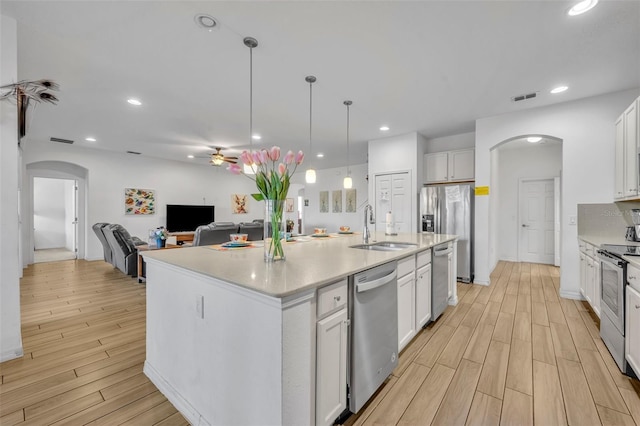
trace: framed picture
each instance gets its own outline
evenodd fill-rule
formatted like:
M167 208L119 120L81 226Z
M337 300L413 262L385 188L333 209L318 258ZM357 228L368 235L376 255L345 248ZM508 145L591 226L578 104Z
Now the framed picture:
M248 214L248 194L231 194L231 210L232 214Z
M285 202L285 211L288 212L293 212L294 210L294 199L292 198L287 198Z
M357 201L356 198L356 190L357 189L353 188L351 189L347 189L345 192L345 212L352 213L356 212Z
M342 190L334 190L332 193L332 199L333 213L341 213L342 211Z
M322 213L328 213L329 211L329 192L327 191L320 191L319 194L319 211Z
M155 190L130 188L125 188L125 215L150 215L155 214Z

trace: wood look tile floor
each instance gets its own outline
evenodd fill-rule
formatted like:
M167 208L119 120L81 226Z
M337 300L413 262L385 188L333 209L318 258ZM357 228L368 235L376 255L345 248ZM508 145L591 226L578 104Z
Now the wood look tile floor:
M559 269L545 265L500 262L492 274L492 286L458 284L459 305L448 308L439 320L422 331L401 354L399 367L359 415L350 417L345 424L412 425L518 425L522 424L559 425L640 424L640 383L621 374L599 337L597 324L583 303L558 297ZM25 357L0 364L0 425L28 424L185 425L186 421L141 372L145 356L145 287L103 262L66 261L31 265L21 281L22 332Z
M537 264L500 262L491 275L491 287L458 283L459 305L448 307L442 317L420 332L399 356L399 367L358 415L353 415L345 421L344 425L539 425L543 426L568 425L640 425L640 382L621 374L599 336L597 319L584 302L559 298L559 268Z

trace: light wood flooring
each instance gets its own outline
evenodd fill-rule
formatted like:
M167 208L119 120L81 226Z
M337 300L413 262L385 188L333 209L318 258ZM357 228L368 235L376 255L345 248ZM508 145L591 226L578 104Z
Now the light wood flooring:
M545 425L640 425L640 383L621 374L599 336L598 326L584 303L558 297L559 269L551 266L525 263L500 262L491 275L492 286L458 284L459 305L448 308L440 319L422 331L400 355L398 367L377 394L360 413L347 419L345 425Z
M582 303L558 298L559 270L545 265L500 262L492 274L492 286L458 284L459 305L448 308L440 319L419 334L400 356L400 364L392 376L359 415L348 419L346 425L366 424L391 425L535 424L542 425L640 425L640 383L621 374L599 337L596 322ZM0 425L29 424L185 425L186 421L141 372L145 356L145 287L103 262L66 261L29 266L21 283L22 328L25 357L0 364Z
M145 287L103 261L70 261L34 264L27 268L21 281L21 305L24 357L0 364L0 425L75 425L94 424L117 425L187 425L186 421L147 378L142 371L145 358L145 320L146 310Z

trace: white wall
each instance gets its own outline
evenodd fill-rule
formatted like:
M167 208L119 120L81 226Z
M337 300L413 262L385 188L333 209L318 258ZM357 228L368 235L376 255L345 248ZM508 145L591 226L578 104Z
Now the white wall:
M433 153L470 148L474 148L475 144L475 132L468 132L470 133L465 133L430 139L428 139L424 145L425 147L425 153Z
M0 246L0 362L22 356L23 352L20 330L20 294L19 279L20 275L18 198L19 180L19 152L17 144L17 114L15 103L0 102L0 201L0 234L3 242ZM0 15L0 85L18 81L17 70L17 29L15 20Z
M34 178L34 238L36 250L42 249L59 248L65 247L67 242L66 236L67 202L66 195L67 185L68 181L59 179L39 178Z
M532 134L550 135L563 140L562 211L561 296L579 298L579 263L576 225L569 225L569 216L577 215L577 204L611 202L613 198L614 170L614 121L639 94L638 88L565 103L476 120L476 186L489 185L491 176L490 150L497 144L517 136ZM496 231L489 228L491 214L497 214L497 203L490 208L491 195L487 197L476 197L475 248L475 272L477 282L489 282L489 275L497 260L496 246L490 243L490 233Z
M497 166L498 180L500 184L499 192L497 196L498 208L497 223L500 225L496 228L498 245L496 249L499 260L518 261L518 238L520 231L518 219L519 202L518 195L518 187L520 178L552 178L560 175L562 163L562 146L558 144L550 145L531 145L515 149L509 147L507 142L506 146L499 146L499 158Z
M249 214L231 214L231 193L248 194L257 192L254 181L244 176L233 175L224 168L180 162L114 152L46 142L28 141L24 146L24 160L25 164L43 161L59 161L75 164L88 170L86 212L87 217L85 230L86 248L84 259L97 260L103 257L102 248L91 227L96 222L120 223L133 235L146 240L148 230L166 224L166 204L215 204L215 221L242 222L264 217L263 204L250 198L248 208ZM156 214L143 216L124 215L124 188L137 188L154 189L156 193ZM25 212L30 208L26 205Z
M316 184L304 184L304 173L294 175L295 182L299 182L298 189L304 185L304 196L310 204L304 208L304 233L311 233L315 227L326 227L328 232L337 232L340 226L350 226L353 231L362 232L363 224L363 206L368 203L367 164L350 166L353 187L356 191L356 213L346 213L345 192L343 185L343 180L346 174L346 167L316 170ZM319 208L319 191L329 191L330 204L333 190L342 190L342 213L333 213L330 205L328 213L320 213Z

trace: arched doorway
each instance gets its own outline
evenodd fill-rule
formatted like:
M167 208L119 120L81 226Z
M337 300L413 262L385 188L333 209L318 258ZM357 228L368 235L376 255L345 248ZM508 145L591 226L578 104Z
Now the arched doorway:
M23 231L22 239L25 243L22 248L24 266L34 263L34 254L36 235L34 231L34 181L38 178L58 179L76 182L76 221L75 228L77 255L77 259L85 259L87 233L86 216L86 194L88 170L75 164L61 161L41 161L32 163L26 165L26 181L23 190L25 194L22 200L22 211Z

